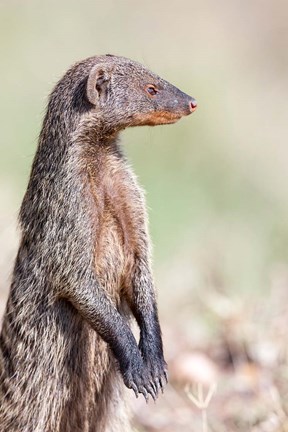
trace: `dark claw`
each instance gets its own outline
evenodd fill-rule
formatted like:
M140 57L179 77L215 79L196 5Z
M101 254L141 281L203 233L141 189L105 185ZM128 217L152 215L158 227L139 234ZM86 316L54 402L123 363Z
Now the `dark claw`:
M155 386L157 390L157 394L158 394L160 387L159 382L156 376L154 379L154 386Z
M155 399L153 400L156 400L158 396L158 393L157 388L155 392L155 385L153 382L153 387L152 387ZM152 384L151 382L150 384Z
M163 383L160 375L159 380L159 382L162 394L164 393L164 388Z
M154 390L152 386L151 386L147 388L148 393L152 396L153 400L156 401L157 397L157 395Z
M156 382L150 381L150 384L152 387L155 395L157 396L158 392L157 384L156 386L155 383Z
M148 403L149 399L148 394L145 388L143 387L141 387L139 391L140 391L141 395L142 393L145 399L146 403Z
M168 371L166 370L164 370L164 375L166 382L167 385L168 383Z
M131 385L131 387L135 394L136 398L138 398L139 393L137 387L133 382Z

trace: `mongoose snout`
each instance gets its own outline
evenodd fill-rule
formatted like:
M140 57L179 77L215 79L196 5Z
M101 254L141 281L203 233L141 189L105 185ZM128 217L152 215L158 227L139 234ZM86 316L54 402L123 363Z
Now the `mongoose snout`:
M190 103L190 108L191 112L194 112L196 110L197 106L197 102L193 97Z

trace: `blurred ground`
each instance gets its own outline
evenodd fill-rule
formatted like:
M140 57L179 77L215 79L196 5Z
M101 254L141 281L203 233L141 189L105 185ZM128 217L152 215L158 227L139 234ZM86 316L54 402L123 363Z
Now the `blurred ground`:
M0 311L2 315L9 284L9 276L17 248L16 217L26 185L48 93L70 64L77 60L98 53L121 54L141 62L197 99L199 107L195 114L173 126L127 130L122 137L128 156L147 193L151 232L154 244L154 265L170 380L167 390L157 403L146 406L140 401L131 401L135 415L135 428L140 432L233 431L272 432L287 431L288 395L287 341L288 245L287 137L288 79L288 3L283 1L256 0L252 2L179 0L138 3L131 1L71 1L1 0L0 5L1 98L0 109L1 128L0 189ZM191 393L199 399L209 390L213 392L207 411L199 409Z
M283 265L273 269L270 279L270 286L265 295L265 300L259 296L227 294L227 287L220 285L216 274L208 273L206 283L195 288L190 296L174 304L169 320L163 318L164 337L169 367L170 382L164 394L157 403L146 406L144 401L134 404L137 426L139 431L183 432L196 431L234 432L238 431L265 432L288 431L287 411L288 407L287 329L288 271Z

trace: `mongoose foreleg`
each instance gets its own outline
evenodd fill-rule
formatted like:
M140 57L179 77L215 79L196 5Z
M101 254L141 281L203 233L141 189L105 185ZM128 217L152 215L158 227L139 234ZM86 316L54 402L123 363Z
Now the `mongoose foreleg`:
M157 307L153 280L149 264L147 259L137 258L132 279L132 291L130 294L130 305L140 329L140 337L139 348L148 371L151 380L156 387L154 392L158 393L160 387L163 392L164 383L164 379L167 384L167 366L163 354L163 349L161 331L159 323Z
M108 344L119 364L119 366L125 385L134 390L135 394L142 393L147 401L148 393L155 399L156 395L155 388L157 388L157 383L152 382L145 366L135 338L125 318L121 315L103 290L92 275L90 279L86 279L86 283L73 288L73 290L70 288L67 294L68 299L91 326L103 339Z

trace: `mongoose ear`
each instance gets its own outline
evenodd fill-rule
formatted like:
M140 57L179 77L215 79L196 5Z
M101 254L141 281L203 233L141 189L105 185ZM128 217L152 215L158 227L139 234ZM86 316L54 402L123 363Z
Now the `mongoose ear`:
M110 65L103 64L99 64L94 66L91 71L88 78L87 85L87 97L90 103L94 105L97 105L100 98L106 95L109 82L114 68Z

